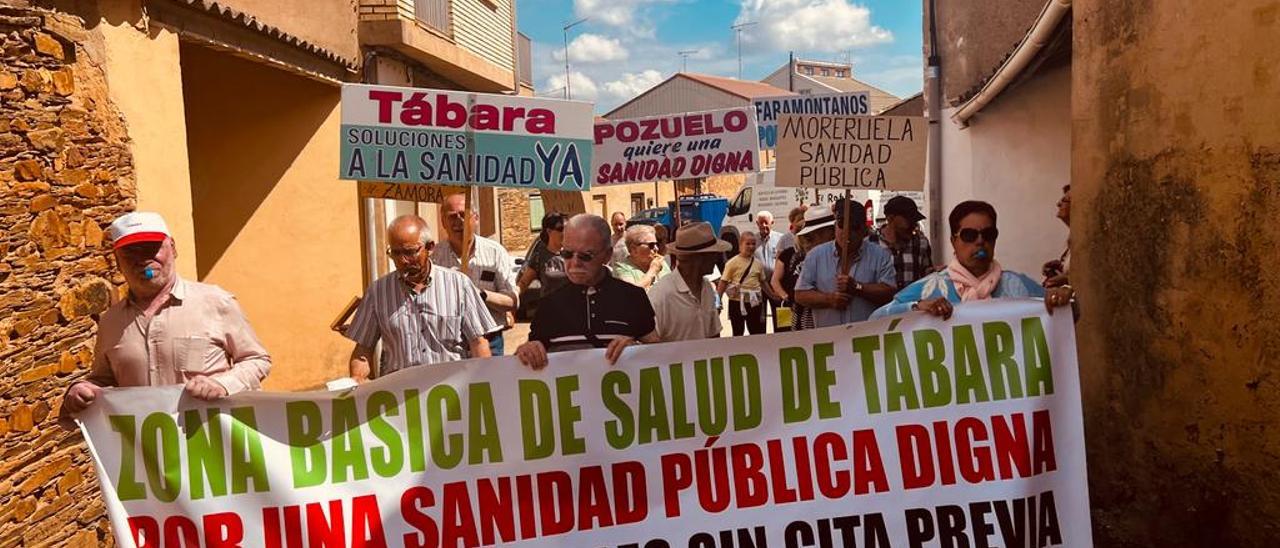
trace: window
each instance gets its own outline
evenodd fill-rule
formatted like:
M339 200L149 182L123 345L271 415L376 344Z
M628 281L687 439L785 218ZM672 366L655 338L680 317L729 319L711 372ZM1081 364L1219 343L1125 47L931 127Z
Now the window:
M542 219L545 214L544 204L541 195L538 193L529 194L529 218L530 230L534 232L541 232L541 227Z
M813 75L814 73L814 68L812 67L808 66L804 67L804 73L808 75Z
M634 216L644 209L645 209L645 193L631 193L630 197L631 207L631 215Z
M821 71L821 75L825 77L826 76L830 76L830 70L827 68L822 68Z

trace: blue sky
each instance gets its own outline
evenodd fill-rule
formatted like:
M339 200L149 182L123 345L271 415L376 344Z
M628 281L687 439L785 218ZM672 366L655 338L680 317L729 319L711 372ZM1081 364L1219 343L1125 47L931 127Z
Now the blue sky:
M738 65L734 33L730 27L738 22L757 22L743 32L742 78L759 80L786 62L791 49L799 58L853 62L855 77L903 97L919 92L922 85L921 2L899 0L520 0L517 7L520 30L534 41L533 68L538 95L561 97L565 79L562 25L585 16L588 21L571 29L569 51L574 99L595 100L598 112L605 112L681 69L680 51L697 50L688 57L688 71L735 77Z

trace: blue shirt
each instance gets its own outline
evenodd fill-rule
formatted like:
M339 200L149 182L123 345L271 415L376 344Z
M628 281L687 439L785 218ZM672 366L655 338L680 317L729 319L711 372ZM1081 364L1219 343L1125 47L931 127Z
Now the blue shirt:
M834 242L827 242L816 247L806 255L795 291L812 290L827 293L836 292L836 278L839 271L839 250ZM891 254L881 246L862 240L859 260L852 264L849 274L853 280L862 284L884 284L894 287L896 282L896 275ZM813 309L814 324L819 328L852 323L867 320L877 307L862 296L855 296L845 309L821 308Z
M911 306L920 301L944 296L951 303L960 303L961 299L956 288L947 271L943 270L929 275L909 285L898 293L891 302L876 310L871 317L878 318L905 313L911 310ZM991 298L1045 298L1045 288L1026 275L1006 270L1002 272L1000 280L992 294Z

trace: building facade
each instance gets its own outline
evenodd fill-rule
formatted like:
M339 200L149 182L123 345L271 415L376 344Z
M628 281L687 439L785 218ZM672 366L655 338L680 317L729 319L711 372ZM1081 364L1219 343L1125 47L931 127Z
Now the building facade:
M780 67L760 81L784 90L790 90L801 95L855 92L868 92L870 113L877 114L898 102L899 98L884 90L853 77L853 66L849 63L844 63L797 59L793 62Z

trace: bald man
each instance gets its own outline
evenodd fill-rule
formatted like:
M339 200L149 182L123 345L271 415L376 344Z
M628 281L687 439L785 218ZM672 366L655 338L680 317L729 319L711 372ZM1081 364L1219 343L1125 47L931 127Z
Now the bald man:
M518 298L514 260L500 243L478 235L478 215L471 215L472 228L470 241L464 241L466 221L466 194L458 193L445 197L439 208L440 225L447 238L431 251L431 261L435 266L462 271L461 257L469 251L470 255L467 273L476 286L494 321L501 328L487 335L492 356L500 356L504 354L503 330L507 329L507 315L517 307Z
M446 268L433 268L429 256L436 245L425 220L415 215L404 215L393 220L387 230L388 252L397 269L373 282L367 290L351 325L343 335L356 343L349 362L351 377L362 383L371 377L371 363L375 345L380 339L384 344L385 362L381 364L378 377L410 367L455 361L468 357L487 357L491 355L486 335L498 329L478 291L466 275Z

